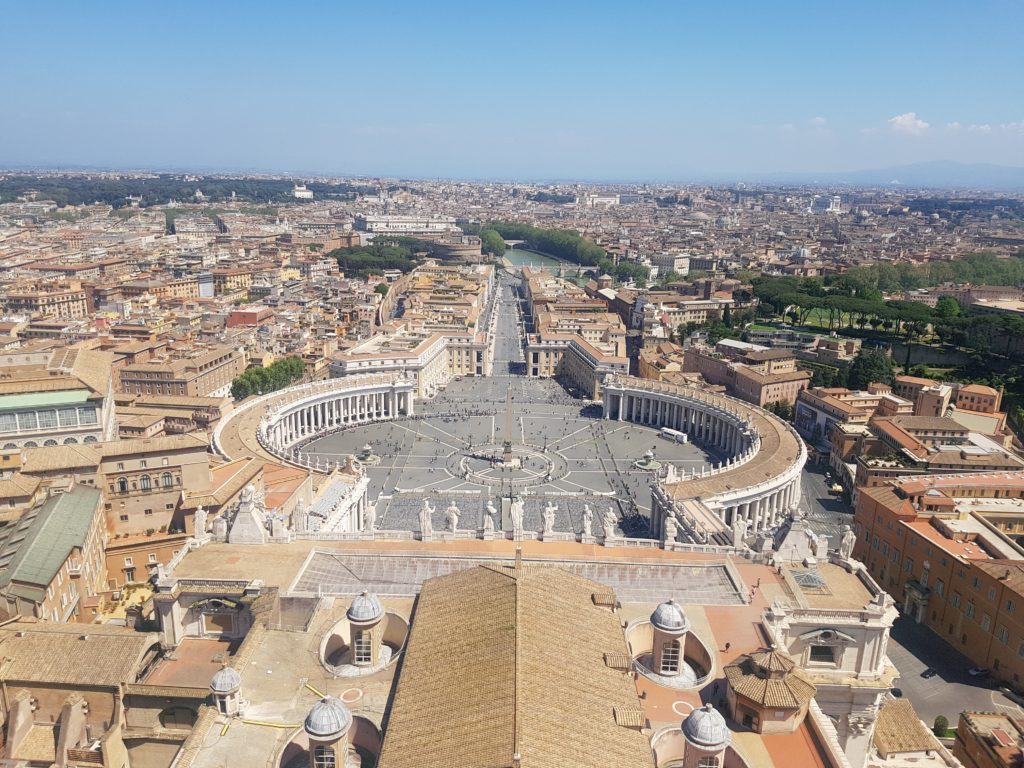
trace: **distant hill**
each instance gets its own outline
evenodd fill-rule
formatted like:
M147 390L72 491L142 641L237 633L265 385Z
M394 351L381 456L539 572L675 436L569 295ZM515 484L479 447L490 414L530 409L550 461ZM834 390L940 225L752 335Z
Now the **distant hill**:
M759 176L758 180L772 183L871 186L949 188L1003 191L1014 190L1024 190L1024 167L1008 166L980 163L968 164L949 161L933 161L906 165L856 171L821 173L778 173Z

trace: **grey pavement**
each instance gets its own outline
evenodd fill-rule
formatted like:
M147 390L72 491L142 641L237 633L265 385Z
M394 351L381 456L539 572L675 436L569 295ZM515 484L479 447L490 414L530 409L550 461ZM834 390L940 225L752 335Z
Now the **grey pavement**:
M843 525L852 525L853 520L852 509L843 498L831 495L828 491L830 484L823 475L828 467L807 465L804 470L801 479L801 491L803 507L807 512L812 529L817 533L829 537L831 547L837 548Z
M1024 711L993 687L988 679L972 678L966 671L973 666L970 661L928 628L902 615L896 622L891 633L887 651L889 657L901 675L895 684L912 703L923 721L930 726L937 715L944 715L952 728L956 725L960 711L1001 711L1019 717L1024 716ZM934 669L937 674L927 678L921 676L929 668Z

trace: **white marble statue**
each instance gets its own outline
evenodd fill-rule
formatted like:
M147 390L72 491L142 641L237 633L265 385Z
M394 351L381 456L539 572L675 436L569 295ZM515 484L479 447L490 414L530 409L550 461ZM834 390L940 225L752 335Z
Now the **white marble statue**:
M618 518L612 507L609 507L602 521L604 530L605 539L615 538L615 530Z
M489 533L493 533L495 529L494 517L489 512L484 514L483 528L485 532ZM489 503L489 509L491 506Z
M194 535L198 537L204 535L207 531L207 512L201 504L195 511L194 516Z
M849 525L844 525L839 546L839 554L840 558L847 560L851 559L856 539L856 535Z
M815 559L823 559L827 557L827 550L828 540L826 536L811 533L809 530L808 533L811 539L811 549Z
M376 524L376 505L368 503L364 511L364 522L363 531L371 533L374 531Z
M592 537L592 529L594 514L589 504L585 504L584 507L582 519L582 535L586 537Z
M678 474L675 465L669 463L666 467L666 471L664 481L665 484L672 484L678 482Z
M445 511L447 530L453 533L457 531L460 514L460 510L453 500Z
M750 526L744 517L737 515L734 519L732 527L733 535L733 543L736 547L742 545Z
M510 515L513 528L513 535L517 538L521 537L523 532L524 503L521 498L517 498L512 501L510 508Z
M664 524L664 538L665 542L676 542L678 533L678 523L673 515L669 514L666 517Z
M294 508L292 514L292 526L295 533L307 533L307 515L304 500L299 499Z
M543 533L546 535L553 533L555 519L558 507L549 501L546 506L543 513Z
M420 527L422 538L429 538L432 534L432 517L434 509L425 498L420 514Z

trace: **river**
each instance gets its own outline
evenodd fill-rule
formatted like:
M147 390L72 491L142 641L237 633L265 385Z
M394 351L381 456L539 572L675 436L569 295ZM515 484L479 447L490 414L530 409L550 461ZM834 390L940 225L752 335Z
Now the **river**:
M542 268L556 267L564 263L554 258L534 251L516 248L518 249L507 249L504 256L509 262L515 266L530 266Z

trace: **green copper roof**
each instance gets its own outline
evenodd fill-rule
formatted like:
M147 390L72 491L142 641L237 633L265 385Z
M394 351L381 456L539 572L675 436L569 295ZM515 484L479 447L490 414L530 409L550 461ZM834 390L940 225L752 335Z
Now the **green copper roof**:
M82 388L81 390L72 390L34 393L0 396L0 410L25 410L49 406L54 407L80 404L87 402L90 392Z
M46 503L27 512L17 521L0 530L0 588L33 599L41 599L35 590L44 590L52 581L74 547L83 547L97 508L101 493L99 489L85 486L76 486L69 492L51 497Z

